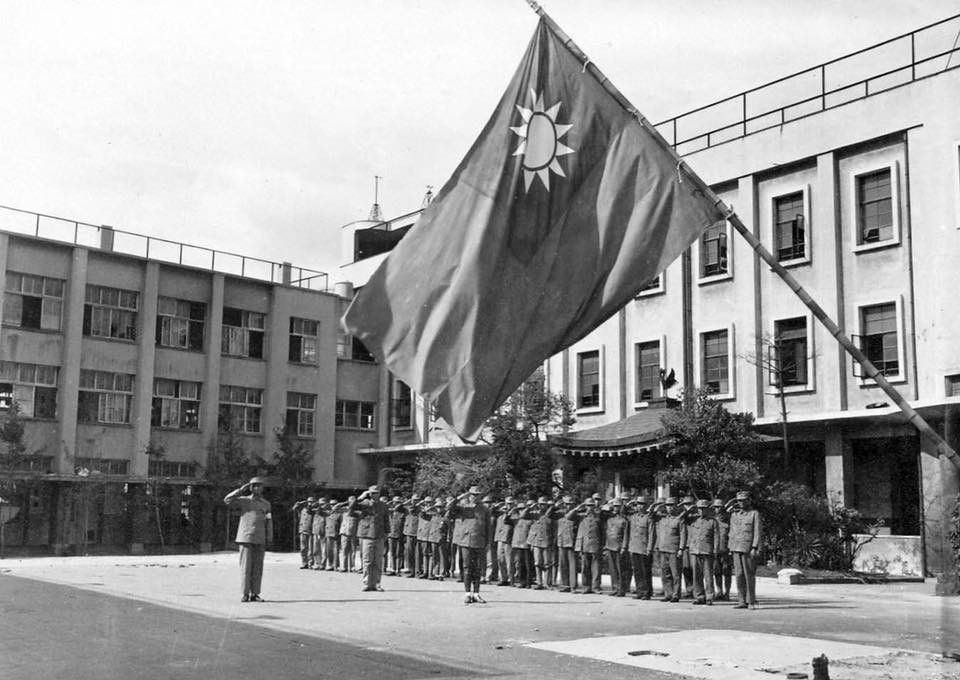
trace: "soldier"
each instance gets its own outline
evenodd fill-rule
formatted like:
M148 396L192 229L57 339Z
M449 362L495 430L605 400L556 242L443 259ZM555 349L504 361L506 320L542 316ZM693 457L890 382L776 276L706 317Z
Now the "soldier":
M342 513L345 503L336 503L331 506L326 518L324 530L325 534L325 560L326 570L331 571L340 569L340 561L338 540L340 529L342 522Z
M495 533L497 518L492 509L494 504L494 497L488 493L481 501L487 509L487 528L486 533L487 545L483 555L483 562L482 566L484 575L481 579L481 584L486 583L496 583L500 580L499 575L499 565L497 557L497 543L495 539ZM487 568L489 565L489 573Z
M682 590L686 598L694 598L694 582L692 561L688 550L685 549L681 561L681 569L684 586ZM681 503L681 515L684 520L685 526L689 529L690 524L697 519L698 515L696 509L696 501L692 496L688 495L682 498Z
M314 507L314 511L312 516L311 533L311 566L316 570L322 570L324 565L325 529L325 522L328 509L326 498L319 498Z
M714 565L714 571L716 583L716 601L729 601L732 572L732 565L731 556L728 549L729 523L727 509L723 501L719 498L713 500L712 504L717 524L718 541L717 546L717 553Z
M295 502L292 509L296 515L298 520L298 537L301 560L301 565L300 569L309 569L311 560L311 542L314 508L316 501L315 496L310 496L306 499Z
M358 517L357 532L361 554L364 591L382 591L381 578L383 564L384 544L389 527L389 511L386 504L380 500L380 491L378 486L370 486L348 509L349 513Z
M712 605L714 600L714 561L718 546L718 530L717 523L711 513L710 502L705 499L701 499L696 502L697 517L687 525L687 530L685 540L685 547L692 563L693 573L693 579L694 605Z
M685 533L685 525L678 508L676 498L670 497L661 504L655 504L653 509L657 512L656 533L656 544L661 573L661 579L663 587L662 602L679 602L681 586L681 570L680 559L682 555L683 538Z
M224 502L228 507L237 508L241 511L240 519L235 540L239 549L241 576L242 602L262 602L260 595L264 559L266 546L271 545L273 538L272 521L269 502L261 496L266 481L260 477L254 477L250 481L225 496Z
M431 496L425 496L417 505L418 518L417 531L417 550L416 571L419 578L427 580L430 576L430 571L433 548L430 542L430 521L432 517L434 508L434 502Z
M446 518L446 503L438 497L434 504L433 513L429 521L430 531L430 541L432 549L430 579L443 581L445 573L445 566L449 564L449 544L451 527Z
M731 553L738 591L738 604L734 607L740 609L757 609L755 588L756 570L756 557L760 542L761 530L759 513L751 507L750 497L747 492L741 491L736 493L735 508L730 517L730 526L728 546Z
M454 496L448 496L444 508L445 512L443 520L448 528L448 539L446 543L447 549L443 567L443 577L456 576L458 582L463 583L465 575L465 566L461 560L460 549L462 545L463 522L462 518L458 516L451 518L446 513L456 500Z
M417 535L419 515L417 506L420 499L418 494L414 493L404 505L404 508L406 512L403 529L404 543L404 570L409 578L414 578L417 574Z
M512 515L514 508L514 498L508 495L502 504L495 505L492 512L496 517L494 540L497 546L497 561L500 578L496 585L501 586L513 585L512 539L514 520Z
M575 548L577 516L573 509L573 498L565 495L562 499L563 514L557 521L557 543L559 571L562 585L561 592L570 592L577 587L577 560Z
M479 593L481 577L483 573L482 555L487 543L486 535L489 521L489 511L485 505L476 501L481 492L478 486L472 486L466 493L454 499L448 509L448 519L461 519L460 545L461 563L464 574L465 604L485 602Z
M604 526L604 549L606 553L608 569L610 575L612 591L608 595L624 597L628 583L624 567L627 560L627 520L623 503L620 498L615 498L609 503Z
M393 496L389 509L388 554L389 558L387 571L387 575L399 575L403 568L404 538L403 530L406 517L406 511L399 496Z
M652 581L652 555L655 544L656 534L655 522L647 509L650 500L644 496L639 496L631 503L628 518L628 549L630 556L633 575L636 587L634 597L638 599L649 600L653 594Z
M357 526L359 518L348 510L356 501L356 496L349 496L343 512L340 527L341 559L341 571L346 572L351 572L356 570Z
M536 582L535 589L540 590L553 587L554 582L553 571L553 556L552 552L556 542L556 520L558 512L547 496L539 496L537 506L531 512L532 523L528 536L528 544L530 548L536 573Z
M533 501L529 500L524 504L518 505L513 514L514 520L514 526L512 535L511 550L513 565L514 585L521 588L530 588L533 569L532 557L528 542L528 537L532 521L530 514L533 506Z
M602 519L598 509L596 499L591 496L567 515L579 518L575 547L580 547L580 552L582 572L583 594L588 594L601 591L601 566L600 562L603 547L602 536Z

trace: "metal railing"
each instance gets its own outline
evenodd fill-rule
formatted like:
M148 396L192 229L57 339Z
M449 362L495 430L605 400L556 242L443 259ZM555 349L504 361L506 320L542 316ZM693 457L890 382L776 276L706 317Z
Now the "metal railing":
M960 33L960 13L915 30L686 112L656 124L658 130L682 156L769 129L901 86L940 73L960 67L960 49L956 40Z
M329 291L329 276L324 272L267 260L122 230L104 225L96 225L76 220L0 205L0 230L52 240L174 264L199 268L226 274L250 278L314 290Z

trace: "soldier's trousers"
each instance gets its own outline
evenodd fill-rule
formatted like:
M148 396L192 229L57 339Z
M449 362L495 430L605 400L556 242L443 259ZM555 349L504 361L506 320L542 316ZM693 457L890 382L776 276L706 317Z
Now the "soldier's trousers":
M416 565L416 575L424 577L429 576L430 561L432 556L433 546L429 541L421 540L417 540Z
M755 591L756 577L756 571L755 558L748 552L732 552L734 572L736 579L739 602L752 605L756 603L756 595Z
M560 547L558 557L560 579L564 588L569 588L573 589L577 587L577 560L574 548L570 547Z
M433 551L432 556L430 576L441 577L448 573L450 561L449 552L449 544L444 540L431 544Z
M684 583L684 588L681 592L690 595L692 592L695 579L693 573L693 559L688 550L684 550L681 562L681 570Z
M553 555L552 548L546 547L531 547L536 573L536 578L538 585L543 585L546 580L546 585L552 587L553 583Z
M498 544L495 542L491 542L485 549L485 564L484 571L486 574L486 564L489 564L490 569L487 578L489 582L494 583L500 581L500 570L498 557L497 553L498 549Z
M500 574L500 582L506 582L513 583L512 558L512 547L509 542L497 541L497 561Z
M349 572L355 570L355 555L357 544L357 538L352 536L341 535L341 568L345 571Z
M511 551L512 555L513 563L514 583L525 587L530 585L532 580L534 567L531 549L514 546Z
M239 559L241 575L241 591L244 596L260 594L262 579L265 550L265 544L239 543Z
M676 552L669 552L659 551L658 554L661 573L661 579L665 598L679 598L681 593L681 562Z
M466 592L479 592L481 578L484 572L482 563L484 548L476 548L461 546L459 549L460 555L460 559L464 574L463 583Z
M599 553L581 552L582 568L582 581L585 589L599 592L601 588L601 564L602 554Z
M301 566L309 566L311 550L310 551L311 543L311 532L300 532L298 537L301 560Z
M732 560L729 551L725 551L716 555L715 559L714 568L716 587L718 594L723 594L728 595L730 589L732 574Z
M415 575L417 566L417 540L415 535L404 535L404 566L406 571L411 575Z
M619 594L625 593L629 585L629 579L628 558L627 554L617 550L613 550L607 549L607 558L608 570L611 580L611 586L613 591Z
M325 564L327 569L339 569L339 564L338 541L338 536L327 536L325 540Z
M325 539L323 535L317 534L311 534L311 563L315 568L320 569L324 564L324 551Z
M384 539L360 538L361 557L363 566L363 579L364 585L368 588L375 588L380 584L382 572L382 566Z
M400 573L403 567L403 539L400 537L391 537L388 539L389 549L389 569L395 573Z
M652 556L649 554L635 553L630 553L631 564L635 583L637 596L643 598L649 598L653 594L652 579Z
M714 555L691 554L691 558L693 574L693 587L694 597L699 600L713 601L715 596L714 583Z

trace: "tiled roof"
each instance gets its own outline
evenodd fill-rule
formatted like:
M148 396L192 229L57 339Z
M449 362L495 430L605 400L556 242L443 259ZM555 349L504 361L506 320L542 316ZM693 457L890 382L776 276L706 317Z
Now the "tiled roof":
M571 432L565 435L555 435L550 437L550 443L560 448L574 448L578 449L624 447L653 443L666 438L661 421L661 416L667 411L663 408L647 408L616 422L578 431Z

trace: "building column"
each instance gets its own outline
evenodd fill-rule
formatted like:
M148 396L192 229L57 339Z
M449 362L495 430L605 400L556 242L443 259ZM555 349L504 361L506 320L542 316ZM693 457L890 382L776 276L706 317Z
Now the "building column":
M131 475L139 477L147 477L149 470L149 457L145 454L151 442L151 423L153 388L155 367L155 332L157 316L159 284L159 263L148 261L145 265L143 288L140 297L137 373L134 389L134 416L133 421L135 449L132 453Z
M846 334L844 276L843 261L845 250L843 243L844 227L839 200L839 179L835 152L828 152L817 156L817 176L810 192L815 198L810 205L813 229L808 234L815 257L833 257L833 267L817 267L822 280L822 291L836 291L832 301L825 295L819 301L825 310ZM824 340L823 375L817 377L818 384L824 385L825 407L830 410L848 410L848 396L849 364L846 350L825 332L822 325L818 324L811 330ZM832 367L828 367L828 358L831 354L835 362ZM830 389L830 384L835 384L837 389Z
M76 451L76 440L80 368L83 346L83 337L82 333L86 282L88 265L88 252L87 248L73 247L70 276L66 286L66 297L63 303L62 331L63 335L63 351L61 359L60 382L58 393L58 437L60 448L56 453L54 468L59 474L73 474Z
M960 472L946 457L938 457L935 446L922 436L920 456L924 521L923 527L925 542L927 571L935 574L948 572L956 567L949 535L951 530L951 514L960 493ZM950 405L945 407L944 438L956 451L960 445L960 406Z
M201 395L201 428L203 439L207 446L207 458L201 462L207 468L211 466L210 453L216 445L218 433L219 393L221 370L221 345L224 290L224 274L214 273L211 278L211 291L207 317L207 324L205 336L206 350L206 362L204 383Z
M281 285L274 285L270 291L271 300L266 326L266 377L261 424L263 439L262 457L266 460L271 460L277 448L277 442L274 431L285 426L286 395L282 378L285 374L289 356L288 352L290 308L287 297L282 294Z
M833 503L837 503L849 508L853 502L853 463L852 448L849 441L844 438L842 429L838 427L827 427L825 441L825 476L827 497Z

